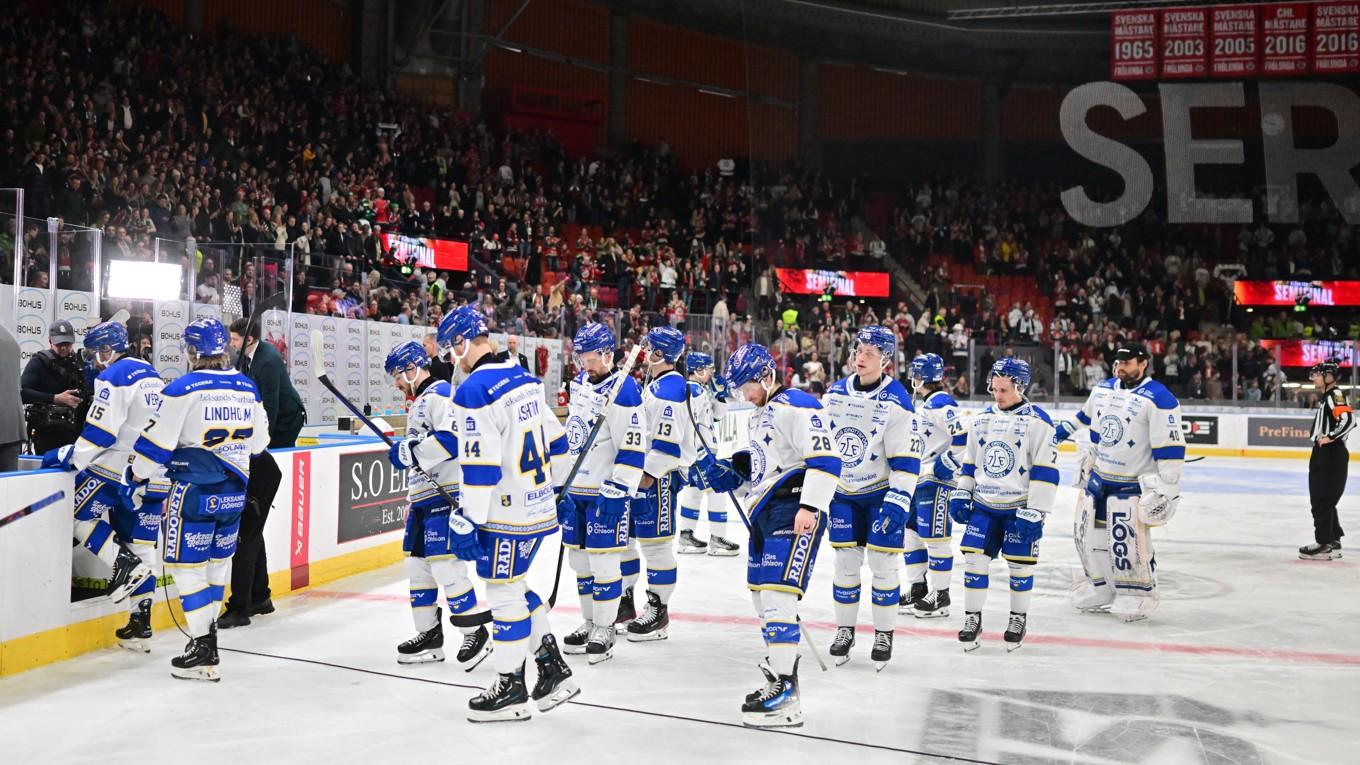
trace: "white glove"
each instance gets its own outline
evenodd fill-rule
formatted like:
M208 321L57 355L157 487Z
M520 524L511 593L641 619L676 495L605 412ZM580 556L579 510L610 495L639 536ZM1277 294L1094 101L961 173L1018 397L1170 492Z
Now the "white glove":
M1086 448L1078 447L1079 461L1079 466L1076 479L1073 485L1079 489L1085 487L1089 479L1090 473L1094 466L1095 462L1095 452L1093 448Z
M1147 526L1161 526L1166 524L1175 513L1179 502L1179 484L1166 481L1155 472L1139 476L1139 482L1142 493L1139 503L1139 518Z

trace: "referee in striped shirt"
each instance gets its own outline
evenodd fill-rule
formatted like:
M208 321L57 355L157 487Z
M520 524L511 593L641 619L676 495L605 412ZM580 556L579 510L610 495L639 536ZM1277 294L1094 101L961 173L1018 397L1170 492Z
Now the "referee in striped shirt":
M1338 388L1336 382L1340 369L1338 361L1330 360L1314 365L1310 372L1310 380L1323 395L1315 415L1311 436L1313 447L1309 464L1309 492L1315 531L1315 543L1299 548L1300 559L1329 560L1342 558L1340 539L1344 534L1339 521L1337 507L1346 485L1349 456L1344 440L1355 425L1354 413L1345 396Z

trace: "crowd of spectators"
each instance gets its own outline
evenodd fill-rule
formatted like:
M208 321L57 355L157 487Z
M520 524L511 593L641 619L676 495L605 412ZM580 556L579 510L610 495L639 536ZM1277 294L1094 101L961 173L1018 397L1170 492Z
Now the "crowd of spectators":
M1056 186L1020 184L986 188L958 180L929 180L900 195L876 235L865 223L870 200L862 179L839 184L796 166L685 170L665 142L592 157L568 157L550 133L499 132L463 114L362 85L350 72L289 41L219 32L207 38L184 34L155 13L110 3L55 3L50 17L33 17L21 10L0 17L0 184L26 188L25 283L46 287L53 257L43 217L65 221L55 253L58 286L87 287L93 250L84 226L102 230L104 258L180 258L193 298L247 314L257 297L291 287L293 311L431 325L454 303L477 302L503 332L570 337L580 323L605 313L627 335L661 322L702 329L708 342L729 347L752 337L778 346L790 382L814 389L846 371L855 328L879 321L899 328L905 361L919 352L938 352L955 371L950 385L961 395L986 384L959 372L993 357L1014 352L1045 360L1064 394L1081 394L1109 373L1110 355L1122 339L1140 339L1155 349L1157 374L1186 398L1232 398L1232 348L1238 348L1238 398L1271 398L1280 372L1259 340L1292 335L1324 338L1360 335L1360 326L1336 327L1323 315L1255 315L1248 324L1232 303L1231 278L1355 277L1360 240L1325 203L1304 203L1298 225L1171 227L1152 210L1119 228L1091 230L1065 216ZM901 265L922 289L907 302L793 299L779 292L774 266L883 270L885 257ZM422 269L391 258L384 234L467 240L473 267L467 272ZM980 279L1036 280L1038 293L1004 303Z

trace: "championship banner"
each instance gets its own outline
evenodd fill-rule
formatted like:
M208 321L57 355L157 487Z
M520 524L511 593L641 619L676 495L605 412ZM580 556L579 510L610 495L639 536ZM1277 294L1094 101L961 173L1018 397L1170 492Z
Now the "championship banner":
M411 237L401 235L382 233L380 238L385 248L393 259L404 262L414 259L417 265L429 269L456 271L468 271L468 244L460 241Z
M1306 74L1309 67L1309 47L1308 26L1310 11L1308 3L1297 2L1261 6L1261 22L1263 42L1263 59L1260 71L1263 75L1278 76L1290 76Z
M1244 306L1294 306L1303 304L1312 307L1360 306L1360 281L1315 281L1311 282L1287 281L1237 280L1234 284L1234 292L1237 303Z
M843 271L835 271L783 268L776 268L776 275L781 291L793 294L822 295L828 287L833 287L835 296L888 298L889 294L889 277L887 272Z
M1263 339L1259 342L1263 348L1273 351L1279 348L1280 364L1284 367L1300 367L1307 368L1322 362L1332 360L1337 361L1340 367L1347 368L1351 367L1353 356L1353 345L1352 341L1294 340Z
M1211 18L1211 36L1212 48L1210 70L1211 76L1239 78L1256 76L1259 72L1259 48L1258 39L1260 32L1258 10L1256 6L1213 7Z
M1313 5L1313 25L1312 40L1313 62L1312 70L1314 74L1360 73L1360 0L1349 0L1344 2L1326 2Z
M98 303L94 293L76 290L58 290L54 312L55 320L66 320L71 323L75 333L77 348L81 347L87 330L100 322Z
M1157 78L1157 50L1158 12L1154 10L1117 12L1111 15L1112 44L1111 49L1111 80L1148 80Z
M1161 11L1161 77L1168 79L1205 77L1208 70L1207 47L1208 13L1207 8L1169 8Z
M153 343L154 365L159 375L168 382L187 372L187 357L184 350L182 336L184 328L190 321L190 304L186 301L167 301L156 304L153 322Z

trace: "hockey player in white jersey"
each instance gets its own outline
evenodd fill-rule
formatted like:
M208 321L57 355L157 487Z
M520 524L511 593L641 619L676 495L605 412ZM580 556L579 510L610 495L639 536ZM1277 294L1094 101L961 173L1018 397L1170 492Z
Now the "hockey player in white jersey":
M1076 419L1090 430L1086 438L1077 438L1081 465L1078 480L1082 490L1075 518L1074 538L1087 580L1074 593L1073 604L1083 611L1109 611L1127 622L1146 618L1159 603L1155 574L1156 566L1149 527L1163 526L1173 515L1179 503L1179 484L1185 457L1179 402L1165 386L1148 376L1149 353L1141 343L1124 343L1115 353L1114 376L1094 388ZM1063 422L1057 431L1060 441L1073 433L1074 427Z
M1009 357L997 360L990 371L988 386L995 402L972 420L956 488L949 495L949 510L955 521L966 526L960 550L965 554L965 624L958 637L967 652L979 647L983 609L989 584L989 563L1000 553L1010 568L1010 617L1004 636L1008 652L1021 646L1026 633L1028 606L1032 596L1033 576L1045 516L1051 510L1058 479L1053 425L1047 413L1023 397L1031 376L1027 362Z
M827 511L835 493L842 466L828 428L827 413L816 399L801 390L781 388L773 357L765 347L750 343L738 349L728 363L728 378L735 390L757 407L750 422L748 447L734 453L731 460L716 460L710 453L699 456L700 473L715 493L745 488L750 528L747 576L768 652L768 668L763 666L767 684L748 695L742 707L743 723L754 727L795 727L803 724L796 656L801 635L796 606L806 590L826 523Z
M949 590L953 565L952 539L953 529L948 510L948 495L954 489L961 465L960 458L967 439L967 426L956 401L943 387L944 365L942 358L936 354L922 354L912 361L910 375L913 389L922 401L916 409L923 444L920 476L914 498L913 521L917 538L923 541L928 555L928 571L924 580L912 583L912 593L904 594L902 613L909 612L919 618L935 618L948 616L951 603ZM908 550L906 563L909 576L916 576L921 567L920 557L924 552Z
M631 588L625 590L622 562L628 543L628 515L630 499L643 475L646 443L640 388L634 379L613 368L614 335L603 323L587 323L576 334L572 346L579 372L572 382L566 430L573 459L579 455L594 424L601 414L606 417L572 485L564 488L559 502L558 519L562 526L562 537L576 581L584 622L562 640L568 654L586 654L591 665L613 657L615 628L623 629L636 617ZM611 406L604 410L616 384L619 388ZM633 574L638 565L633 557Z
M397 662L404 664L444 661L443 633L438 600L441 586L454 624L478 610L478 602L465 561L456 557L451 546L450 521L451 507L436 488L420 472L410 471L407 476L409 509L403 543L416 636L397 646ZM408 411L406 438L393 443L388 457L397 470L408 470L417 463L446 492L456 498L458 490L457 440L451 431L439 429L452 421L448 414L452 405L450 382L435 379L429 372L430 357L421 343L407 340L393 347L386 358L385 369L402 395L413 399ZM460 626L463 640L455 659L466 672L474 669L491 650L489 633L484 626Z
M897 351L896 333L886 327L872 324L859 330L853 361L856 373L833 384L824 400L830 427L842 464L838 486L830 507L830 539L836 555L833 594L837 631L829 651L838 665L846 663L855 640L855 627L861 594L861 571L867 559L872 576L871 605L875 636L870 658L880 671L891 658L896 617L901 593L898 559L904 553L912 514L912 498L920 469L921 440L909 393L889 372Z
M676 550L681 554L706 554L717 557L733 557L739 554L740 546L727 538L728 500L715 494L705 486L692 465L687 473L686 486L680 491L680 538ZM728 394L727 382L714 372L712 355L697 351L690 351L685 358L685 365L692 385L691 408L703 440L711 448L716 448L717 436L715 425L725 417ZM698 539L694 533L700 517L706 513L709 536L707 542Z
M629 548L636 554L638 548L646 562L647 584L647 606L643 613L627 624L627 637L632 643L666 639L669 625L668 603L677 583L677 568L674 545L679 497L685 471L697 458L694 425L690 422L688 400L703 393L698 384L687 381L680 367L686 344L684 334L670 325L650 329L645 339L647 372L650 379L642 394L643 421L647 424L647 448L638 494L632 499L629 510Z
M448 428L459 439L461 475L461 509L450 516L450 547L460 559L476 562L477 575L486 583L485 594L492 614L496 681L468 703L468 719L474 722L521 720L529 718L531 697L540 712L547 712L579 693L552 634L546 607L524 579L543 540L557 529L555 494L565 476L568 447L565 432L548 407L542 382L492 347L484 317L473 306L460 306L442 321L437 338L465 377L454 393ZM525 661L532 649L539 675L531 693L525 683Z
M264 451L269 441L267 416L254 382L233 368L227 352L228 333L217 319L200 319L188 324L182 335L192 371L170 382L161 391L157 411L135 441L134 456L124 475L125 490L136 505L146 493L148 479L164 468L171 484L165 502L165 566L172 571L191 638L182 656L171 659L173 677L217 681L219 659L216 642L216 617L221 608L242 513L245 508L250 456Z
M129 343L125 325L110 321L89 329L83 341L90 365L99 372L94 384L94 395L83 430L74 445L59 448L44 455L43 466L75 470L74 537L112 569L109 596L115 603L129 597L129 622L115 633L121 647L147 653L152 633L150 615L155 585L154 570L164 494L169 485L160 477L139 508L124 500L121 492L123 473L137 438L155 412L164 382L149 363L127 354Z

